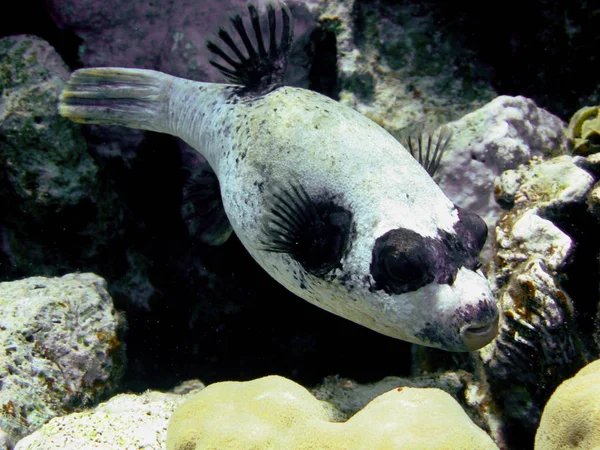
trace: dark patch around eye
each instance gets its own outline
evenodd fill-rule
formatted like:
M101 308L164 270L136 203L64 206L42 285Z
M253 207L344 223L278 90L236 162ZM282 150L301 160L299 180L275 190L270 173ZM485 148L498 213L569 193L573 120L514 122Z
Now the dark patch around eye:
M376 282L375 289L382 289L389 293L400 294L415 290L434 281L435 253L431 247L436 242L432 239L424 237L411 230L400 228L390 231L377 239L372 254L371 273Z
M433 281L434 277L432 270L434 266L433 255L428 246L427 239L409 229L395 229L378 238L374 246L371 267L371 272L377 284L376 289L381 289L398 294L414 290Z
M377 239L373 248L370 270L375 282L374 290L381 290L391 294L400 294L416 290L432 282L452 285L460 268L464 267L476 271L479 267L478 255L484 245L487 235L487 226L479 216L457 207L459 220L454 227L454 233L439 231L439 238L425 237L409 229L401 228L391 230Z
M478 255L487 240L488 229L484 220L476 214L469 212L457 206L456 207L459 217L459 221L455 226L456 234L461 237L462 244L466 252L472 255Z
M288 253L303 266L306 271L316 276L321 277L332 270L339 264L348 245L348 240L352 223L352 215L348 210L338 205L330 198L324 198L320 200L313 200L301 186L296 184L291 184L286 187L275 187L267 198L267 212L263 218L262 228L264 237L261 242L265 251Z

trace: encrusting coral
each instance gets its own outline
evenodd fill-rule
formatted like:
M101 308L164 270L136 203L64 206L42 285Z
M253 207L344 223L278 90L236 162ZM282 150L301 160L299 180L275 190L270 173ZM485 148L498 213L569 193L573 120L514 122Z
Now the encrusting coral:
M212 384L180 406L171 416L167 433L167 450L260 448L277 449L410 449L418 448L437 449L498 449L490 437L473 423L455 400L442 390L433 388L397 388L379 396L347 421L341 423L342 415L329 404L318 400L303 387L283 377L269 376L247 382L224 382Z

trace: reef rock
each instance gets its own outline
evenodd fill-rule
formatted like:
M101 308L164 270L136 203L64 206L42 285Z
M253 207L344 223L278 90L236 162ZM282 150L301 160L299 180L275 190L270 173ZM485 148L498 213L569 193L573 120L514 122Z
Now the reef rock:
M579 371L574 377L562 382L552 395L543 412L535 440L535 450L552 450L591 449L600 448L600 360L596 360Z
M92 404L114 392L124 371L125 350L119 339L124 330L124 320L114 308L103 279L93 274L73 274L57 278L34 277L19 281L0 283L0 378L2 382L0 393L0 429L14 442L37 429L53 417L69 413L80 407Z
M587 362L600 354L598 345L597 300L598 284L598 267L596 258L600 245L597 235L598 221L590 212L586 202L597 179L598 163L593 159L565 155L545 160L536 157L526 165L504 172L495 185L495 193L499 203L508 209L496 227L495 254L488 276L492 282L502 311L498 338L477 353L487 391L487 416L492 417L491 410L501 417L502 424L493 433L497 443L501 442L508 448L528 448L537 427L542 409L551 393L562 380L571 376Z
M464 385L471 381L472 376L463 370L455 372L447 372L429 376L405 378L390 376L384 378L374 383L362 384L347 378L337 376L328 376L316 387L310 390L318 400L326 401L348 417L352 416L362 409L372 400L388 391L402 387L421 388L438 388L456 397L464 390Z
M82 260L97 256L115 234L123 214L115 205L115 195L106 185L93 158L86 151L87 146L78 126L56 114L58 98L69 75L69 71L55 50L46 42L34 36L12 36L0 40L0 157L0 206L2 213L0 220L0 279L8 279L36 274L52 275L74 269L75 264L80 265ZM62 251L47 251L49 245Z
M158 450L164 449L168 420L172 413L187 397L183 395L148 391L140 395L126 394L118 395L90 410L55 418L34 433L18 442L14 450L87 450L91 449L116 450L135 449Z
M565 125L559 118L538 107L532 100L522 97L501 96L447 126L453 130L453 136L442 160L436 179L441 188L452 201L464 208L480 215L488 225L490 232L482 260L486 262L491 259L491 248L494 241L494 228L503 211L494 196L494 180L505 171L527 163L535 157L557 156L567 152L568 143L564 133Z
M347 421L329 404L319 401L300 385L279 376L270 376L247 382L222 382L211 385L185 402L175 411L170 419L167 436L167 450L180 450L191 448L314 448L345 449L349 448L394 449L426 448L431 449L498 449L485 432L474 425L458 403L448 394L438 389L397 388L379 396Z
M384 127L398 137L403 130L417 122L429 125L438 125L457 118L490 100L497 95L483 77L479 77L476 68L468 62L474 60L469 51L455 43L448 29L441 29L429 5L417 3L397 3L354 1L321 1L308 2L317 5L319 27L313 37L313 45L324 52L328 45L337 57L337 64L329 70L328 76L337 75L338 82L329 81L329 89L324 86L322 90L359 111ZM316 66L314 74L326 72ZM329 61L324 58L319 65Z
M496 94L474 63L473 54L457 43L449 28L442 30L429 5L376 3L363 1L287 0L295 21L295 46L286 77L288 84L312 89L337 99L355 108L396 134L416 121L436 125L455 119L492 99ZM59 27L72 31L83 40L79 56L84 66L119 66L161 70L170 74L200 81L223 81L222 77L208 62L214 57L205 47L206 40L214 38L218 26L226 26L232 12L244 12L245 1L227 0L216 3L185 0L159 0L149 4L137 3L124 6L113 0L92 5L78 0L59 1L53 0L48 3Z

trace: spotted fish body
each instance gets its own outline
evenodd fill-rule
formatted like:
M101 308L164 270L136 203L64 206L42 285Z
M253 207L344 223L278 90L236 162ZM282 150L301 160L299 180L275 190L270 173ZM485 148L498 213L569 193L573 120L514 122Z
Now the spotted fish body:
M59 113L80 122L120 125L177 135L205 156L217 176L223 208L232 229L255 260L275 279L298 296L326 310L394 338L453 351L471 351L489 343L497 332L498 312L486 279L478 269L477 256L485 240L486 228L481 219L456 207L441 191L423 167L384 129L350 108L317 93L303 89L283 86L280 80L285 65L286 27L279 47L274 46L275 10L271 5L268 18L271 37L269 52L257 50L258 57L275 63L272 68L250 70L250 76L234 65L234 71L215 63L228 77L246 85L204 83L186 80L149 70L110 68L82 69L74 73L61 97ZM237 54L226 32L220 31L221 38ZM284 23L289 14L284 4L279 4ZM213 52L221 57L223 52L210 42ZM247 47L248 64L252 63L252 50ZM256 18L256 9L249 8L251 17ZM223 241L213 236L212 244Z

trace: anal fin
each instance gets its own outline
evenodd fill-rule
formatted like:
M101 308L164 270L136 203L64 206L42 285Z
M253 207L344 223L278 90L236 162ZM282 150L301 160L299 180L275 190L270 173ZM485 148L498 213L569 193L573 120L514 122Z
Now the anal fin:
M192 171L183 188L182 217L191 235L198 240L209 245L217 246L225 243L233 231L224 209L218 180L216 175L208 165L202 165Z

